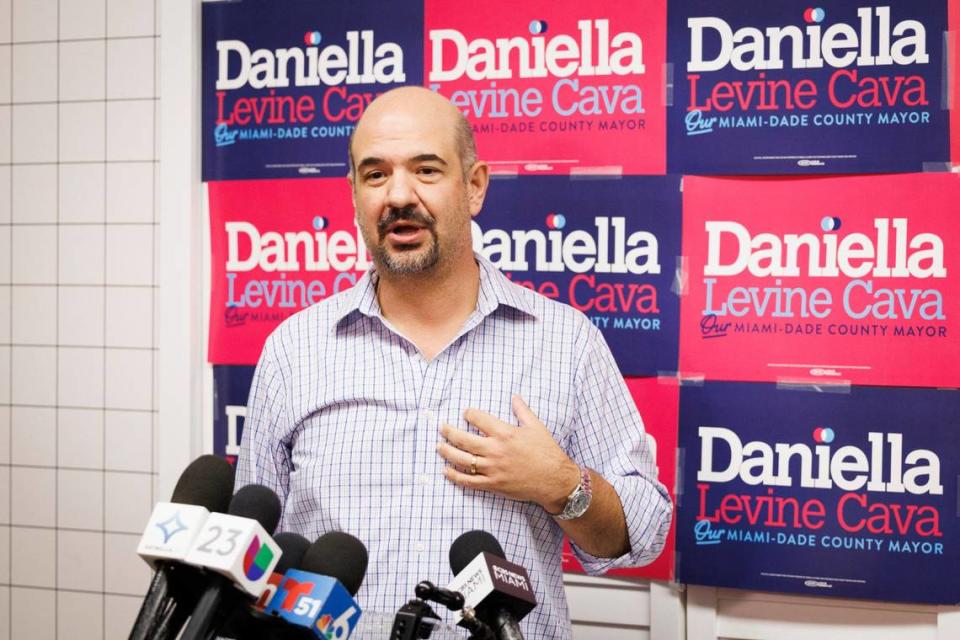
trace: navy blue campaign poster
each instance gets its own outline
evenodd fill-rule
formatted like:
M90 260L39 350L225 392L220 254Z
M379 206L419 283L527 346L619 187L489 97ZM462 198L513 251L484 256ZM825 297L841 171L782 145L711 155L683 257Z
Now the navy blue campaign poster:
M680 248L681 218L680 176L633 176L581 179L564 176L498 176L491 182L483 210L473 221L474 249L487 257L513 281L572 306L585 313L604 334L623 375L640 376L676 372L678 355L679 298L673 289Z
M960 468L960 391L914 388L852 387L841 393L778 389L775 384L708 382L701 386L683 386L680 396L679 439L682 462L682 495L678 496L677 535L678 580L685 583L821 595L941 604L960 603L960 582L954 579L960 566L960 526L957 485Z
M242 434L243 424L246 414L246 407L255 367L247 366L226 365L213 367L214 381L213 454L225 457L232 463L236 461Z
M202 3L202 180L340 176L347 174L346 150L348 138L366 106L380 93L400 85L423 83L423 2L391 2L387 0L357 0L349 4L311 0L286 0L282 3L261 0Z
M949 162L949 117L945 92L944 34L947 29L947 0L889 0L882 3L834 1L816 6L796 0L754 3L737 0L676 0L668 5L668 63L672 64L673 99L668 111L668 172L710 174L747 174L912 172L924 170L924 164Z

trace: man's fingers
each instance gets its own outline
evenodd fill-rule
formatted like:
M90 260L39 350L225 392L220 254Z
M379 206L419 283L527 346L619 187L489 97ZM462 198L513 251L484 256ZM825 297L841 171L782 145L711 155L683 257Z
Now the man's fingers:
M491 414L472 408L464 411L463 415L465 420L487 436L494 436L501 432L504 428L512 428L512 426L503 422Z
M479 455L482 455L488 452L489 445L487 438L467 432L452 426L444 424L440 430L441 436L445 438L447 442L458 449Z
M482 475L472 475L461 472L451 467L444 468L444 474L447 479L464 488L477 489L484 489L488 481L487 477Z
M520 395L514 395L512 398L512 408L514 413L517 417L521 425L527 427L533 426L541 423L539 419L529 407Z
M471 463L475 458L479 463L480 457L474 454L457 448L446 443L440 443L437 448L439 455L447 461L465 470L469 470Z

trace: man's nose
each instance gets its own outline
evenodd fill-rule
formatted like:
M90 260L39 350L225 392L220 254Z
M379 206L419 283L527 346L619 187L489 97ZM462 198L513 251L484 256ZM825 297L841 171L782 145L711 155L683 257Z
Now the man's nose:
M414 176L404 171L396 171L391 177L387 194L387 205L393 208L400 209L412 206L416 206L419 203Z

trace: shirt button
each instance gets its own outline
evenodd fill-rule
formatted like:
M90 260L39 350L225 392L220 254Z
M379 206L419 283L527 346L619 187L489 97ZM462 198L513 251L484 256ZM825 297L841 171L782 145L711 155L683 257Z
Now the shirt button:
M422 474L418 475L417 480L420 485L427 485L430 483L430 479L428 475L426 474Z
M416 551L419 552L424 552L426 548L425 544L421 542L418 542L415 546Z
M424 418L424 419L428 421L432 421L436 419L435 413L429 409L421 409L421 414Z

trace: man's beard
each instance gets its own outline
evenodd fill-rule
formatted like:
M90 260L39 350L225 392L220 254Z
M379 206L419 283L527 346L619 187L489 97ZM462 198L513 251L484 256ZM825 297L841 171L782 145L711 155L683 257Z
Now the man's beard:
M378 236L377 241L371 248L371 253L375 263L382 269L398 275L406 275L420 273L431 269L439 263L441 256L440 242L435 229L436 224L434 219L410 207L400 209L391 208L386 216L378 222L377 229ZM406 249L399 249L397 253L392 253L388 250L385 239L391 225L403 221L413 223L427 230L430 237L429 245Z

